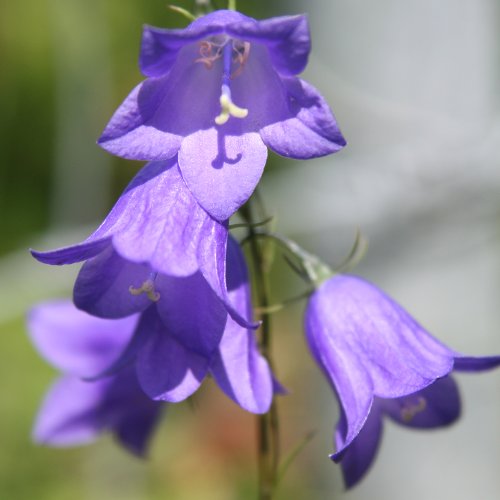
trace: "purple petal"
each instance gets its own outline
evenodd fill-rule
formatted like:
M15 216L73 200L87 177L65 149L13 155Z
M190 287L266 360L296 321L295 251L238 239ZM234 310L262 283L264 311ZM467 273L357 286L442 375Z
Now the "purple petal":
M345 415L346 424L341 426L345 430L341 440L337 438L337 456L356 438L362 429L368 417L373 400L373 384L367 371L342 350L345 346L333 346L322 333L322 325L314 315L306 312L306 338L313 356L324 372L339 400L342 411Z
M224 221L228 219L246 202L253 192L262 174L267 156L267 149L257 133L245 133L241 135L228 135L224 132L224 128L212 128L208 130L201 130L185 138L182 143L179 155L179 165L184 179L188 187L198 202L211 216L220 221Z
M141 160L166 160L176 155L181 143L182 138L178 133L153 126L158 117L158 112L163 111L162 104L169 91L167 83L163 79L158 80L148 80L136 86L119 107L112 117L98 140L98 144L107 151L123 158Z
M373 396L392 398L406 396L424 388L452 371L454 353L430 336L408 313L376 287L356 277L337 275L325 282L312 296L306 311L306 335L313 354L337 392L348 422L345 446L359 433L368 415Z
M383 409L393 420L402 425L414 428L421 428L425 429L446 426L451 424L459 418L461 409L460 397L457 385L451 376L448 376L438 380L431 385L416 393L405 397L391 400L382 400Z
M297 78L284 78L283 83L286 88L286 95L284 99L288 104L288 112L281 119L267 125L259 132L265 144L274 151L282 156L300 159L305 159L322 156L336 152L345 146L346 142L341 133L334 117L327 103L314 87L306 82Z
M245 410L255 413L264 413L268 411L271 404L273 393L273 380L268 363L259 353L253 330L244 329L230 318L228 318L224 334L220 343L219 350L211 362L210 369L218 385L225 393ZM252 317L251 296L246 265L243 255L236 240L230 239L228 245L228 287L231 291L229 295L233 305L241 316L251 321Z
M175 278L164 276L159 276L156 282L157 290L160 294L160 300L155 304L166 331L187 349L205 357L211 357L218 346L226 324L227 312L223 304L200 273L184 278Z
M311 299L307 315L315 317L320 326L320 330L315 334L321 338L327 350L331 350L333 345L355 365L368 372L373 383L375 396L388 398L408 395L429 385L436 379L448 374L452 370L454 353L435 339L425 330L400 306L375 286L357 277L337 275L324 283Z
M102 370L115 361L130 340L138 318L134 316L113 321L96 318L76 309L70 301L55 301L42 304L32 309L28 316L28 327L32 341L43 357L63 372L85 377L94 375Z
M38 443L61 447L74 446L88 443L96 439L106 426L106 421L101 417L100 408L112 383L110 380L88 383L71 376L67 376L56 382L47 393L36 420L33 433L33 439Z
M274 395L285 396L290 394L290 392L274 375L273 378L273 391Z
M216 61L213 68L209 69L195 61L200 57L199 46L190 46L184 48L180 53L176 64L170 73L159 78L150 78L136 87L120 106L108 124L99 140L99 144L111 153L130 159L145 160L165 160L172 157L177 153L182 138L198 130L210 128L220 111L219 98L221 91L222 65L221 61Z
M158 421L161 411L166 405L153 401L144 394L138 382L135 370L131 367L120 372L113 380L113 384L108 393L102 408L103 417L106 421L108 428L113 431L119 442L131 452L139 456L145 456L149 439L155 426Z
M33 250L30 251L34 258L43 263L51 265L64 265L77 263L94 257L106 249L110 244L109 239L96 239L98 240L84 242L79 244L61 248L46 252L40 252Z
M379 447L382 435L382 421L379 401L375 400L367 420L363 428L358 435L341 455L337 454L330 456L335 461L340 462L343 477L346 488L351 488L357 484L368 471L374 460ZM337 436L341 436L345 434L345 430L340 428L346 424L343 416L337 430ZM343 447L342 438L337 437L341 443L337 443L337 448Z
M149 26L144 26L140 57L140 68L144 75L151 77L157 77L169 73L177 59L180 49L188 45L220 33L224 33L227 26L234 23L248 22L255 23L253 19L249 18L238 12L224 10L211 13L196 20L185 29L162 29Z
M186 45L195 41L192 36L183 29L179 30L167 30L145 25L143 29L141 44L139 65L143 74L149 77L159 77L168 73L176 61L180 49Z
M260 130L268 125L288 119L290 115L288 100L288 91L282 79L273 66L267 50L263 46L253 45L241 74L231 80L231 89L233 101L238 105L248 110L248 116L243 119L231 119L222 129L230 134L239 135L245 132L254 132Z
M227 225L225 225L217 225L211 238L200 239L198 251L198 261L201 273L224 304L226 309L232 318L240 325L246 328L256 329L260 324L248 321L238 313L232 305L227 291L232 289L226 283L226 250L228 238Z
M273 381L268 363L258 352L254 331L242 327L228 317L226 328L220 344L219 351L214 357L211 364L211 371L217 383L224 393L244 409L253 413L266 413L270 408L273 392Z
M473 357L469 356L464 356L460 355L455 357L454 369L458 371L473 372L478 372L492 369L500 366L500 356Z
M225 31L231 36L264 45L268 48L273 65L281 73L287 75L294 75L302 72L306 67L310 50L310 35L307 17L303 15L283 16L255 22L235 23L229 26Z
M227 234L226 226L215 221L199 206L184 183L174 159L168 162L150 163L143 168L126 189L102 225L91 237L92 239L112 236L114 249L124 258L136 263L148 263L154 271L175 276L188 276L199 270L198 255L201 247L206 252L215 252L214 246L224 245Z
M104 318L120 318L141 311L150 306L152 302L145 293L133 295L130 291L130 286L138 290L149 277L151 273L149 266L130 262L121 257L110 247L99 255L87 261L80 270L74 288L74 302L77 307L93 315Z
M152 308L143 313L145 321L147 321L152 337L144 347L138 353L136 365L139 382L144 391L153 399L171 402L178 402L184 400L197 390L206 374L209 360L187 350L173 337L167 332L155 310Z
M151 435L158 421L161 414L162 405L149 400L148 404L144 404L140 406L130 408L130 411L122 417L115 427L114 432L118 440L123 446L136 455L143 457L147 454L147 449Z
M233 11L222 10L211 13L196 20L186 30L164 30L146 26L143 35L140 62L142 72L148 76L159 76L168 72L173 66L180 48L184 46L217 34L225 33L232 37L265 45L268 49L274 64L279 72L286 74L297 74L303 71L306 65L310 49L310 38L307 18L303 16L291 16L274 18L258 21Z
M132 370L127 370L114 377L94 382L85 382L70 376L65 377L56 382L48 393L38 415L33 434L35 441L54 446L73 446L93 441L104 430L114 431L119 439L130 451L139 455L144 455L148 439L158 418L161 406L145 396L139 387L135 374Z
M151 306L150 311L140 315L138 323L129 341L123 348L118 356L110 363L104 367L104 369L97 373L92 377L87 377L87 380L98 380L112 375L116 375L130 365L136 360L138 354L149 341L154 338L155 332L152 326L156 320L155 306ZM154 320L150 319L154 316Z

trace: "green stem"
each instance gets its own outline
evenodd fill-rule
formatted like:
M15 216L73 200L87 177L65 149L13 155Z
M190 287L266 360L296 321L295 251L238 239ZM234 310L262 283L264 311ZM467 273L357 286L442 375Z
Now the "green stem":
M167 5L168 8L173 11L183 16L191 22L195 20L196 20L196 16L187 10L181 7L174 5Z
M269 413L257 416L258 450L258 465L259 477L258 500L272 500L274 487L278 475L280 440L279 435L279 422L276 401L274 397ZM273 365L271 353L271 322L270 315L266 310L270 304L270 292L264 248L255 231L255 225L257 221L249 203L242 210L242 215L249 224L248 235L255 279L256 294L259 306L263 309L260 315L261 325L260 350L273 370Z
M236 10L236 0L228 0L228 10Z

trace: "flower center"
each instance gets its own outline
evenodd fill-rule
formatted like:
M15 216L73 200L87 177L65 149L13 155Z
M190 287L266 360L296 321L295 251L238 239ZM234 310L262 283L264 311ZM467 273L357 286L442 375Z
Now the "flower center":
M216 125L223 125L232 117L243 119L248 115L248 109L237 106L232 100L231 93L231 80L235 78L241 74L248 59L250 51L250 43L232 39L227 37L221 38L214 37L211 41L206 40L200 43L200 57L194 61L203 63L207 69L212 69L213 65L218 59L222 58L223 66L221 93L219 100L221 108L221 112L215 119Z
M402 401L400 412L402 420L407 423L411 422L415 416L425 410L427 406L427 402L425 398L421 396L418 397L411 400Z
M150 277L145 281L143 282L141 286L137 288L131 285L129 287L129 293L135 296L142 295L140 294L145 293L149 299L153 302L158 302L160 298L160 293L155 290L155 286L154 282L158 273L151 273Z

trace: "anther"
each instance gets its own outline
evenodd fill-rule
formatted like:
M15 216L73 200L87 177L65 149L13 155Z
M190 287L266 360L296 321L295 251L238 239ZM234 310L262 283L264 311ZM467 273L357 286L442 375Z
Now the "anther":
M249 57L251 45L249 42L240 42L240 44L238 47L234 47L235 54L233 58L233 63L237 65L237 69L231 74L231 79L235 79L237 77L242 73L247 62Z
M157 302L160 298L160 293L155 291L154 280L148 279L138 288L129 285L129 291L132 295L137 296L145 293L149 299L153 302Z
M422 397L418 397L417 401L409 404L404 404L401 410L401 417L404 422L408 423L419 413L425 410L427 406L426 399Z

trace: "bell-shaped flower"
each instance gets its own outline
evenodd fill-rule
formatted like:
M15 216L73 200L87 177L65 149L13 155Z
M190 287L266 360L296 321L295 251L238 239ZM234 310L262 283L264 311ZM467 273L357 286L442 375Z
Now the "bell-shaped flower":
M204 291L205 301L213 302L213 293L206 291L210 287L232 316L243 325L249 326L234 310L227 296L226 273L227 221L223 223L214 220L196 201L183 181L175 158L167 161L148 163L131 182L99 228L82 243L47 252L32 251L35 258L44 263L58 265L87 261L75 288L75 300L78 306L95 315L111 318L122 317L144 309L155 297L154 287L170 286L179 278L178 282L197 283ZM94 310L87 310L84 301L97 301L96 294L101 294L101 300Z
M346 485L350 487L357 483L368 469L375 456L381 436L381 416L386 415L400 424L417 428L429 428L448 425L458 418L460 411L460 402L457 388L449 374L453 371L483 371L500 365L500 356L468 357L451 350L433 337L400 306L375 286L357 277L337 274L324 282L311 296L305 315L306 337L313 356L325 374L339 400L341 413L336 432L336 453L331 456L333 460L341 463Z
M33 343L44 358L64 374L48 392L38 414L33 433L34 440L39 443L57 447L76 446L94 441L102 432L109 431L130 451L138 455L145 455L149 438L159 417L163 405L148 398L140 387L134 370L129 367L108 378L95 381L82 380L103 370L118 357L130 339L137 324L138 315L118 320L106 320L93 317L75 308L71 301L55 301L38 305L31 310L28 319L28 326Z
M208 374L212 375L219 386L227 395L243 408L254 413L263 413L269 410L273 393L273 378L267 362L260 354L257 347L254 330L243 327L231 318L220 305L217 312L217 302L207 303L205 289L214 294L200 277L160 281L154 293L158 293L158 300L150 302L141 315L133 336L119 358L100 375L114 373L131 364L135 365L140 385L151 398L170 402L180 402L195 392ZM229 299L238 315L251 323L252 319L251 297L246 264L239 246L235 240L229 239L227 256L227 282ZM88 302L87 309L92 311L92 304ZM166 306L160 306L165 296ZM98 298L96 308L100 307Z
M267 157L267 146L280 155L301 159L317 157L336 152L346 143L327 104L314 87L295 76L305 69L310 49L310 36L306 16L281 17L258 21L235 11L220 10L197 19L186 28L167 30L146 26L143 33L140 61L141 70L148 78L136 87L116 111L99 140L99 144L108 151L124 158L153 161L169 159L178 154L182 177L200 205L218 221L225 221L250 197L261 176Z

